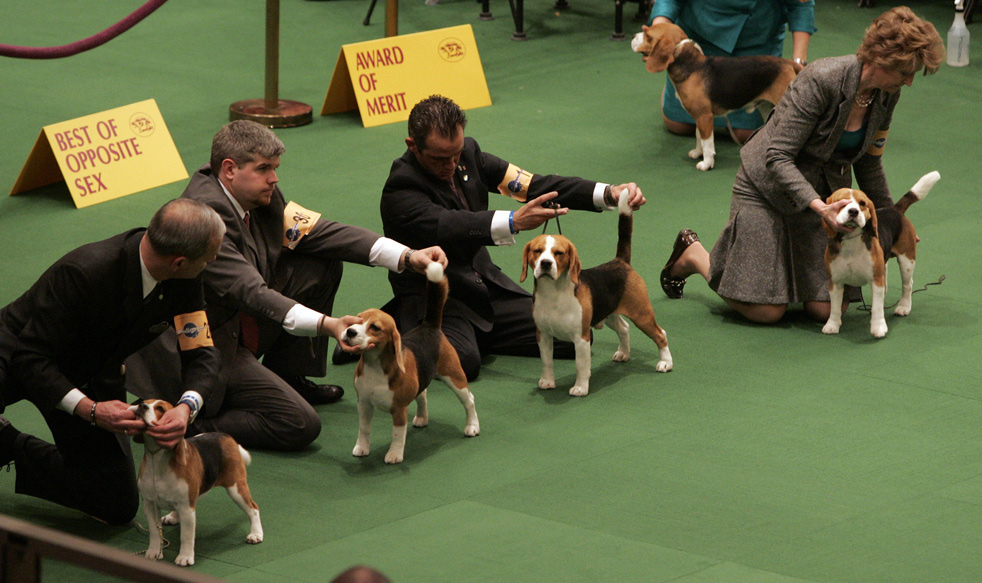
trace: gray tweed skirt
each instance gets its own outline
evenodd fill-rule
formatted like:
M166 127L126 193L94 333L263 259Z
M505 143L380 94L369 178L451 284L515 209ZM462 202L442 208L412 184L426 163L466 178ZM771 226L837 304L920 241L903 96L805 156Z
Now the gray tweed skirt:
M759 304L790 304L813 301L829 301L828 280L824 265L824 253L827 243L827 235L821 224L821 218L811 210L789 215L779 213L760 195L734 191L731 201L730 218L710 253L710 287L723 297L743 302Z

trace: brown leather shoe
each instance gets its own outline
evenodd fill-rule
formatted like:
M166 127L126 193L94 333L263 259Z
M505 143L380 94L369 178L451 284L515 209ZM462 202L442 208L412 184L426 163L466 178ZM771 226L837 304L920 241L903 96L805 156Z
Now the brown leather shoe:
M699 240L697 234L693 231L689 229L683 229L679 233L675 241L672 253L668 261L660 274L660 281L662 289L669 298L678 299L683 297L683 291L686 280L683 278L678 278L670 276L670 270L688 247Z
M313 405L329 404L339 401L343 397L344 391L340 386L328 384L319 385L302 376L284 379L309 403Z

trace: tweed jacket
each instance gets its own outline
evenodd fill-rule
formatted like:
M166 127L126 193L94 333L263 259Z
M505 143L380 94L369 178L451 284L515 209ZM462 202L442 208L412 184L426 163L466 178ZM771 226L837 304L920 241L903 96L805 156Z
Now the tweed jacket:
M281 324L289 311L297 302L283 295L273 287L277 265L285 253L304 253L328 260L337 260L369 265L371 248L381 236L369 230L332 221L322 217L308 234L300 240L295 249L289 250L283 247L285 229L284 214L286 203L280 189L276 186L270 204L250 211L251 230L247 228L210 167L206 164L194 174L182 196L204 202L216 211L224 221L227 230L216 260L208 264L203 274L209 318L214 329L215 344L220 350L223 365L220 386L223 394L234 358L240 330L238 310ZM217 410L216 402L207 407L213 412Z
M22 397L31 400L43 413L53 410L72 388L78 388L94 400L126 400L122 365L125 358L153 340L174 323L174 316L204 310L202 279L170 279L163 282L144 300L139 248L145 229L135 229L103 241L85 245L67 254L48 269L29 290L0 311L0 335L14 341L0 343L12 353L0 359L9 360L8 385L5 389L8 403ZM218 369L218 356L215 347L209 346L181 352L185 390L197 390L206 400L212 392Z
M432 175L421 166L412 152L407 150L402 157L394 161L381 198L380 209L385 235L413 248L440 245L447 253L449 264L446 272L450 285L450 294L445 309L446 314L464 317L481 330L490 331L493 321L493 312L488 294L487 281L518 294L531 295L493 264L487 246L495 245L490 232L494 211L489 210L489 192L496 194L509 166L508 162L481 150L477 142L471 138L466 138L455 179L467 203L467 208L457 199L448 183ZM599 211L592 201L597 182L552 175L533 175L527 194L528 201L551 190L559 192L556 202L569 209ZM389 273L389 281L397 300L410 301L409 297L421 298L425 290L425 277L407 270L402 273Z
M851 165L858 187L867 193L878 207L893 204L879 155L869 153L875 142L882 149L900 93L876 92L867 117L867 128L862 147L850 155L834 151L843 133L857 92L862 66L855 55L817 60L805 67L791 85L763 127L750 138L741 150L742 163L734 189L750 194L758 193L782 214L793 214L806 210L810 202L817 198L826 199L835 189L852 186Z

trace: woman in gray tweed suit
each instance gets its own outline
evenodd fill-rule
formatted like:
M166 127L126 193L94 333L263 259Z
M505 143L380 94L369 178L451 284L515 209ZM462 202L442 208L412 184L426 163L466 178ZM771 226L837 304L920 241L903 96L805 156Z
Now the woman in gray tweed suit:
M828 280L822 263L827 238L820 221L843 231L832 218L847 201L826 205L824 201L835 189L851 186L854 173L858 188L866 192L878 207L893 204L880 158L902 86L911 86L915 74L923 68L924 74L935 73L944 59L944 45L934 26L905 7L896 7L876 18L866 32L857 55L821 59L808 65L790 86L764 126L741 149L741 165L733 188L730 217L710 255L691 230L680 231L670 258L661 275L661 284L668 297L681 298L686 276L699 272L725 301L750 321L769 324L781 319L790 303L802 303L809 316L824 322L829 316Z

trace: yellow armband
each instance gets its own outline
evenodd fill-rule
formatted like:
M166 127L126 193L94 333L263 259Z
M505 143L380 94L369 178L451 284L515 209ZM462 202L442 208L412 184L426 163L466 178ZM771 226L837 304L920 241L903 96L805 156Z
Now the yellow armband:
M498 186L498 189L501 194L512 198L521 202L527 202L528 191L532 176L532 173L523 170L510 163L502 181Z
M284 211L284 237L283 246L293 250L301 239L308 234L320 218L322 214L310 211L291 201L289 202Z
M181 351L187 351L214 345L205 311L202 310L186 314L182 314L175 316L174 321Z
M874 139L867 151L868 154L875 156L882 156L882 155L886 142L888 130L880 130L874 135Z

